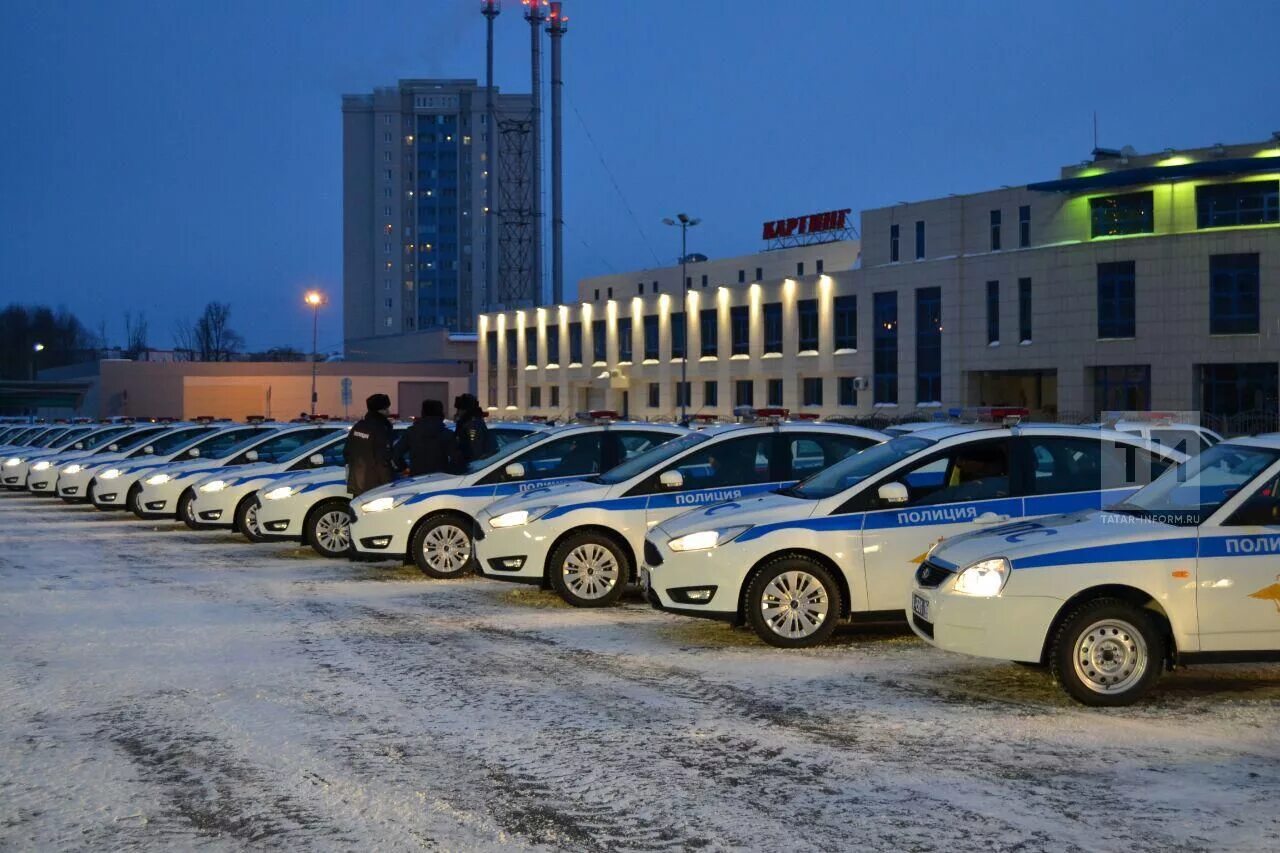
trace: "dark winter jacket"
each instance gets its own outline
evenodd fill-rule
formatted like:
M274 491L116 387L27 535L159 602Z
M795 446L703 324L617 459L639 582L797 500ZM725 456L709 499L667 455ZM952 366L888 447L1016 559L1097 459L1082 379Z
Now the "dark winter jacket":
M418 420L398 439L393 450L393 457L397 470L408 469L412 476L436 473L462 473L465 467L455 434L445 424L443 418L428 416Z
M487 428L482 415L478 412L464 414L456 423L455 432L463 460L468 463L488 456L495 452L496 446Z
M392 462L392 426L388 418L378 412L368 412L365 417L354 425L348 435L345 450L348 490L355 496L390 482L396 477Z

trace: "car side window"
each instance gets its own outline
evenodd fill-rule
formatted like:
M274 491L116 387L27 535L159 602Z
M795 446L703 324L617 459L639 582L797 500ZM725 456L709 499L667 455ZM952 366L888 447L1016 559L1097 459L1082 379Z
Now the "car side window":
M892 504L896 507L931 505L946 503L997 499L1010 496L1012 490L1010 471L1009 444L1007 439L966 443L927 458L883 480L866 493L865 507L880 508L876 493L878 486L886 482L900 482L907 488L908 498L906 504Z
M580 433L547 442L526 452L512 461L521 463L525 469L524 479L535 479L551 477L588 475L600 472L603 430L589 433ZM500 473L500 478L506 478Z
M1171 462L1152 453L1145 449L1129 443L1104 440L1101 442L1102 464L1102 489L1134 488L1148 484L1162 473L1170 466Z
M345 466L345 441L338 441L307 456L292 467L298 470L304 470L318 467ZM310 459L317 454L323 458L323 462L319 465L315 465Z
M767 482L770 475L769 452L773 434L758 434L709 444L701 447L683 458L658 470L633 490L630 494L640 495L674 491L686 491ZM684 480L681 489L672 489L661 485L661 474L666 471L678 471Z
M277 436L264 442L257 447L250 450L257 450L257 462L264 463L273 463L285 461L299 448L325 434L325 430L301 430Z
M1223 526L1280 526L1280 474L1259 485L1249 498L1245 500L1227 520Z
M1103 442L1097 439L1070 437L1034 436L1027 438L1034 462L1027 485L1027 493L1033 495L1097 491L1103 487Z
M784 474L785 479L802 479L826 468L854 453L861 451L875 442L866 437L823 433L784 436L784 464L790 474Z
M1178 451L1189 456L1193 456L1207 449L1211 444L1199 433L1189 430L1159 429L1151 429L1151 440L1161 445Z

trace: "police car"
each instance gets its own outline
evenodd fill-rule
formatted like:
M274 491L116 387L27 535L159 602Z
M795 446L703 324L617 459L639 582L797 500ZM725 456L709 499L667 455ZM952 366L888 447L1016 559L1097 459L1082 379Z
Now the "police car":
M576 482L548 485L494 503L479 515L483 538L477 537L476 550L481 573L492 579L540 584L553 588L566 602L581 607L604 606L617 601L627 584L635 580L645 534L653 526L697 506L737 500L779 489L887 438L883 433L852 426L798 422L714 426L682 437L600 475Z
M652 530L643 549L650 603L663 610L748 623L762 640L778 647L809 647L826 639L840 618L900 618L914 572L930 546L941 538L1014 520L1060 513L1116 502L1184 456L1120 432L1074 427L1031 425L983 428L947 426L924 430L869 448L795 486L772 494L732 501L684 514Z
M201 458L159 466L138 476L142 486L135 501L130 501L135 514L143 518L179 518L190 525L193 521L193 505L196 497L195 484L212 476L235 473L224 470L254 463L261 458L274 458L332 433L336 428L324 424L300 426L264 424L264 430L223 451L222 455L214 458Z
M93 463L97 457L117 452L125 443L129 443L143 436L151 435L163 430L162 426L151 424L127 424L101 431L76 441L62 451L33 461L29 467L26 482L27 491L37 495L59 495L69 500L78 497L74 491L61 492L58 488L58 481L64 472L74 475Z
M211 427L190 423L169 423L153 430L143 429L122 436L111 442L108 449L89 458L80 460L73 466L64 466L59 472L55 488L61 499L71 503L91 502L97 475L129 459L146 457L152 455L156 442L175 441L185 443L208 431Z
M352 502L354 511L351 532L354 551L364 555L410 556L426 575L437 578L458 577L472 570L472 534L477 513L495 499L535 488L552 480L577 479L597 474L689 431L672 425L608 421L540 430L508 445L500 452L472 463L464 475L437 474L412 478L366 492Z
M351 548L350 523L351 516L350 501L345 467L337 466L300 473L261 488L258 493L260 505L257 512L259 536L264 539L286 539L301 540L323 556L334 558L347 556ZM539 429L545 429L545 424L502 422L488 425L488 431L500 453L505 446Z
M274 424L228 424L205 422L206 432L192 435L184 431L161 436L127 458L100 466L95 473L89 487L89 496L95 507L102 510L128 509L137 513L143 512L138 500L143 487L141 479L155 475L158 468L167 464L219 458L233 447L262 432L279 428Z
M261 541L257 515L259 504L257 491L293 474L342 464L350 424L329 423L327 431L308 441L297 443L279 441L273 447L270 443L254 451L256 458L252 463L240 466L231 471L218 471L194 483L190 512L181 518L192 529L233 528L253 542Z
M6 454L0 469L0 479L8 490L26 490L28 474L34 466L59 453L73 449L77 442L90 447L124 431L125 427L109 427L95 425L90 427L62 428L51 430L39 430L18 437L32 443L6 447ZM50 463L40 465L40 472L47 471L54 466Z
M1180 420L1176 413L1145 412L1129 412L1118 418L1107 418L1108 413L1104 413L1104 425L1125 432L1132 433L1165 446L1172 447L1188 455L1194 455L1222 441L1222 435L1197 423Z
M1007 525L945 542L934 548L918 571L909 603L913 631L938 648L984 657L1045 664L1067 693L1084 704L1100 706L1128 705L1141 697L1169 666L1201 663L1280 661L1280 434L1224 441L1168 471L1149 486L1105 509Z

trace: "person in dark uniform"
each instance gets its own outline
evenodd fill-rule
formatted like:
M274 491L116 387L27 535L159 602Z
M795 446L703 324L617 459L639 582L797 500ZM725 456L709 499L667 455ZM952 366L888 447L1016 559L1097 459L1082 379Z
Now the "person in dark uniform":
M496 449L484 421L484 414L476 397L468 392L455 397L455 433L463 460L468 463L492 454Z
M402 435L393 448L393 457L397 470L407 470L412 477L435 473L463 473L464 465L455 434L444 424L444 406L440 400L423 400L420 418Z
M345 448L348 490L355 496L395 480L395 470L392 463L392 426L388 416L391 403L386 394L374 394L367 399L367 413L349 432Z

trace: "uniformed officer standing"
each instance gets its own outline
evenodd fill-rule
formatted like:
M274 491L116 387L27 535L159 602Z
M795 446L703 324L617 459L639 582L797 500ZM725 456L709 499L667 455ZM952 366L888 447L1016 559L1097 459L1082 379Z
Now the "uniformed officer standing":
M468 392L455 397L455 432L463 459L467 463L491 455L496 449L484 421L484 414L476 397Z
M455 434L444 424L444 404L438 400L423 400L420 418L412 425L396 443L393 453L397 470L407 470L412 477L435 473L462 473L465 467Z
M375 394L367 398L367 414L353 426L348 436L345 448L348 490L356 496L390 482L396 477L392 461L392 444L393 430L389 419L390 399L386 394Z

